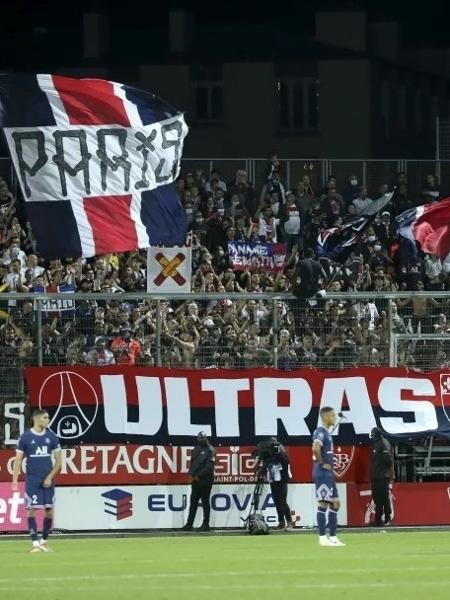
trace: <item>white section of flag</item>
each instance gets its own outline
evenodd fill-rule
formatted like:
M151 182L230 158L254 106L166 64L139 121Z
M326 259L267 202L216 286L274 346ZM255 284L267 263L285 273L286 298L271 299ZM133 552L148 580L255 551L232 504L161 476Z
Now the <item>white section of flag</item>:
M181 247L176 246L171 248L159 247L149 247L147 255L147 292L152 293L183 293L187 294L191 292L192 258L192 248L187 246Z

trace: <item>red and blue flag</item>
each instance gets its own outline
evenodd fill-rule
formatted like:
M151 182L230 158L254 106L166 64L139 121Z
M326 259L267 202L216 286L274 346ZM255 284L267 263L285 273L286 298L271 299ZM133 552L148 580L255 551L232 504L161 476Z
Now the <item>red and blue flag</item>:
M152 245L175 245L184 243L187 226L184 211L175 192L174 183L179 171L184 139L188 130L183 115L154 94L114 82L96 79L78 79L48 75L5 75L0 78L0 123L4 130L40 253L47 258L89 256L146 248Z

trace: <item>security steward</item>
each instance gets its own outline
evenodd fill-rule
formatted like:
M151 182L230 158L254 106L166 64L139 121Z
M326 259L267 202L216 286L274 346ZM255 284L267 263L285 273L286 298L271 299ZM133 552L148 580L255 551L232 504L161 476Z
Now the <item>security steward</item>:
M197 434L197 444L194 448L191 455L191 462L189 470L189 474L191 477L191 491L189 512L187 521L182 530L185 531L192 531L194 522L198 507L199 501L201 499L203 511L203 522L199 530L206 531L210 530L209 522L210 518L210 496L214 478L215 450L209 442L206 433L202 431Z
M373 444L371 458L371 477L372 497L375 504L375 526L389 525L391 521L391 506L389 490L391 480L394 480L394 469L390 443L384 438L380 429L376 427L371 430L370 438ZM384 513L384 524L382 519Z

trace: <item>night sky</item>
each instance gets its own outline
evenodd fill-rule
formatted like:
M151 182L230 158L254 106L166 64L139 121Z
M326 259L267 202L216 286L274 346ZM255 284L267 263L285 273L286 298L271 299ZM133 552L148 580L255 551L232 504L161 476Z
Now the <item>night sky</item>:
M145 27L147 23L152 26L167 26L169 8L186 8L194 12L196 23L207 26L211 22L273 25L273 27L293 29L310 36L314 31L314 12L319 9L324 10L352 10L365 9L371 19L394 19L400 21L403 41L408 46L430 46L437 47L450 46L450 39L447 14L449 2L445 0L430 0L426 2L417 2L402 0L342 0L338 2L331 0L278 0L273 3L273 10L263 7L261 2L249 2L232 0L184 2L167 0L159 3L149 0L142 2L128 0L119 2L96 0L75 0L67 2L63 0L2 0L0 4L0 31L23 32L39 28L53 29L60 28L76 30L80 28L82 11L96 6L109 15L113 21L128 26Z

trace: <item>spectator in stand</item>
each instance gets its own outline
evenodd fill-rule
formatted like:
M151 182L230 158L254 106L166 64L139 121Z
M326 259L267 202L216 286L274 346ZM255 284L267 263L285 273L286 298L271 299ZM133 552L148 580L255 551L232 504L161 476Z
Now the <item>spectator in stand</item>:
M213 169L210 174L209 181L205 182L204 191L209 194L220 188L225 194L227 191L227 186L226 182L222 179L222 175L217 169Z
M272 179L274 174L278 174L281 178L281 164L276 154L274 154L270 157L266 170L266 180Z
M347 185L343 192L343 198L345 206L347 207L357 199L361 188L358 187L358 180L356 175L350 175L348 179Z
M369 208L372 203L372 199L368 195L368 191L366 186L360 186L359 189L357 198L353 201L353 205L355 206L357 214L361 214L365 212Z
M310 210L315 200L315 198L310 187L308 191L303 181L299 181L294 192L297 204L302 213L305 214Z
M265 207L261 212L259 219L259 227L258 231L259 241L263 243L268 242L277 243L277 229L280 222L279 220L273 216L273 210L269 207Z
M286 194L286 203L281 214L281 221L284 232L283 236L287 244L287 251L289 254L295 245L301 248L303 247L301 215L298 202L292 190L288 190Z
M337 179L334 175L330 175L328 179L320 199L322 201L327 197L329 189L330 190L331 189L335 191L335 197L342 203L343 203L343 199L342 195L337 192Z
M391 217L390 212L385 210L381 214L381 216L375 218L373 227L376 237L380 242L384 250L388 250L393 239L393 234L391 222Z
M437 202L441 197L441 193L437 178L434 174L427 174L425 184L423 187L422 194L421 193L423 203L425 204L433 202Z
M96 366L103 366L112 365L116 363L113 353L109 350L106 347L107 340L103 337L98 337L94 348L87 354L86 359L86 364Z
M234 181L229 184L228 189L230 196L236 193L240 198L240 204L248 211L250 215L254 215L257 208L255 202L256 197L254 188L248 180L247 172L242 169L236 170L236 175Z
M322 197L322 199L320 207L322 212L326 215L326 220L329 227L333 226L337 218L343 217L345 213L344 206L342 199L337 193L335 187L329 186L326 195Z
M272 196L275 196L280 206L284 206L286 199L286 190L284 185L281 180L280 174L278 172L274 172L272 176L268 179L266 184L263 186L260 197L260 204L262 204L266 201L270 201L272 205L275 200L271 200Z
M111 344L111 349L114 355L115 361L118 364L134 366L138 357L140 357L142 353L140 343L134 338L131 327L128 325L124 325L120 327L118 336L114 338Z

